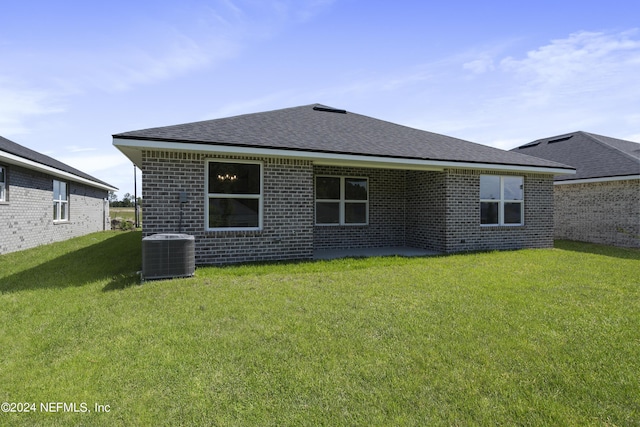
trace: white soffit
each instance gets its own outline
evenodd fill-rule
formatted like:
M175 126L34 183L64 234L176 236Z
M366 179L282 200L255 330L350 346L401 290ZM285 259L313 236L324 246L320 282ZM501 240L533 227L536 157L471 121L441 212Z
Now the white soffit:
M0 152L0 160L4 161L9 164L20 166L31 170L35 170L53 176L67 180L85 184L94 187L109 191L117 191L117 188L84 178L74 174L36 162L5 152Z
M598 178L590 178L570 180L555 181L553 185L585 184L586 183L612 182L615 181L640 180L640 175L627 175L625 176L608 177Z
M427 170L438 171L447 168L476 169L500 171L533 172L558 175L575 174L574 170L558 168L480 163L414 159L362 155L327 153L320 152L219 145L191 143L182 143L152 140L144 140L120 138L113 138L113 144L140 168L142 162L141 149L184 152L184 151L228 155L261 156L270 157L311 160L317 165L324 165L413 170Z

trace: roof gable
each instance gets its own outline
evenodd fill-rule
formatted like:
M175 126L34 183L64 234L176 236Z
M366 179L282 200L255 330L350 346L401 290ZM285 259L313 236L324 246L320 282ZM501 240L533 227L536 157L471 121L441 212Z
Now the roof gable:
M113 135L116 139L155 141L227 146L250 147L264 149L294 150L302 152L329 153L339 155L352 155L424 160L497 164L573 169L555 162L498 149L443 135L404 126L319 104L303 106L184 124L126 132Z
M537 140L513 149L512 151L530 155L570 165L576 167L576 174L571 176L557 176L556 181L565 180L590 179L636 175L640 174L640 144L630 141L613 138L581 131L575 132Z
M107 183L97 179L94 177L57 160L38 152L23 146L1 136L0 137L0 159L3 152L17 157L26 161L35 163L63 172L63 173L73 175L84 180L97 184L102 188L106 188L112 190L116 190L116 188ZM21 165L28 168L30 168L26 162Z

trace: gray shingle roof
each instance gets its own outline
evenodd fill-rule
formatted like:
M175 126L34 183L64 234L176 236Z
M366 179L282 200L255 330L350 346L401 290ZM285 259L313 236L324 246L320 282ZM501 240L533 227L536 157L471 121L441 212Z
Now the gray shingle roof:
M318 104L303 106L184 124L140 130L115 134L114 138L141 140L278 149L340 154L375 156L396 158L544 167L573 169L556 162L502 150L443 135L412 128Z
M575 175L556 176L556 181L565 180L587 179L634 175L640 174L640 144L633 142L580 131L537 140L511 150L574 166L577 170Z
M108 187L115 188L111 185L81 171L50 157L16 143L10 140L0 136L0 151L46 166L65 172Z

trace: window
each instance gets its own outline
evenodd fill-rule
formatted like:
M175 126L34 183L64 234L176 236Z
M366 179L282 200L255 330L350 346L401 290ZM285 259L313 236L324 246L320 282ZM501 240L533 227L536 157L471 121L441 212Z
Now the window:
M67 187L67 183L65 182L54 180L53 183L53 217L54 221L69 221L69 212Z
M509 176L480 175L480 189L481 225L522 225L524 212L523 205L523 177Z
M6 175L6 171L4 167L0 166L0 202L5 202L6 200L6 182L7 180Z
M207 223L206 227L210 230L258 230L262 228L262 206L263 202L262 187L262 163L215 161L208 161L207 188Z
M364 225L368 224L368 178L324 176L316 176L316 225Z

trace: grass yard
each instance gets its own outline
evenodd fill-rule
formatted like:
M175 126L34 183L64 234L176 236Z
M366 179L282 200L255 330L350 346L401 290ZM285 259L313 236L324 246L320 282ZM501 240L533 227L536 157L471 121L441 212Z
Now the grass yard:
M113 207L109 207L109 213L112 218L121 218L127 220L135 221L135 209L133 208Z
M466 254L427 258L380 258L254 265L198 269L194 278L136 284L141 252L141 233L105 232L0 257L0 402L13 402L14 411L33 403L29 413L0 413L0 425L174 425L275 426L578 425L623 426L640 425L640 251L560 241L556 249Z

